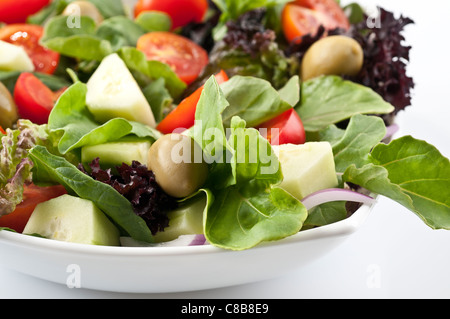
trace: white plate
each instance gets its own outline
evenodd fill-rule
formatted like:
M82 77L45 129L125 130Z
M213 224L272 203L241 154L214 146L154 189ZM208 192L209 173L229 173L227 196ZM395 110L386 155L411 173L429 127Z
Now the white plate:
M65 285L104 291L130 293L158 293L181 292L219 288L260 281L284 275L305 265L330 252L356 231L366 219L373 206L362 207L348 219L326 226L302 232L280 241L262 244L252 249L240 252L224 250L211 246L175 247L106 247L75 244L40 238L4 231L0 231L0 265L34 277Z

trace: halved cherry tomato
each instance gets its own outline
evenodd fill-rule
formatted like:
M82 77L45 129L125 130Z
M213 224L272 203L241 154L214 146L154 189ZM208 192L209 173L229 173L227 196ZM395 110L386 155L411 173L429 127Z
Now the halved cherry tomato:
M192 22L198 23L202 22L209 6L207 0L139 0L135 7L135 17L136 17L143 12L148 11L158 11L166 13L172 18L172 28L175 29L182 27Z
M54 92L49 89L45 84L34 75L30 73L22 73L17 80L14 91L14 99L17 106L20 117L31 121L36 124L47 124L50 113L53 108L56 101L59 97L62 91Z
M178 129L188 129L192 127L195 123L195 119L196 107L202 93L204 85L182 101L176 108L163 119L157 127L158 130L164 134L169 134L173 132ZM214 76L219 84L226 82L229 79L226 73L223 70Z
M53 74L59 63L60 57L59 53L55 52L40 45L39 42L43 34L44 30L42 26L26 24L10 24L0 29L0 40L16 45L22 46L32 61L35 67L35 71L48 74Z
M315 35L322 24L326 30L330 30L340 28L347 30L350 26L349 21L343 10L335 0L297 0L287 4L284 8L282 14L282 24L284 33L286 38L289 42L294 41L300 41L300 37L309 34Z
M303 124L298 114L293 108L287 111L263 124L258 127L262 136L266 138L272 145L295 144L304 144L306 140L306 136Z
M5 130L0 126L0 133L4 135L6 134Z
M0 227L6 227L14 230L17 232L22 233L28 221L34 210L38 204L63 195L67 193L64 187L62 186L39 187L33 184L29 185L26 185L24 189L23 200L16 208L15 211L10 214L0 217Z
M50 3L50 0L0 0L0 21L8 24L17 23L25 23L28 17L29 16L39 11L43 8Z
M209 61L208 54L204 49L192 41L182 36L169 32L150 32L140 37L137 43L137 49L145 53L148 60L155 60L166 63L170 66L183 82L190 84L197 79L200 74Z

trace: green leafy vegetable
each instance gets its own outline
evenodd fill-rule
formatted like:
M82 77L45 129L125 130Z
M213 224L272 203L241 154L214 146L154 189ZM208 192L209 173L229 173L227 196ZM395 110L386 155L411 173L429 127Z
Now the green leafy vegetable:
M343 175L343 180L363 187L373 192L395 200L416 214L429 226L434 229L450 229L450 162L433 146L423 141L415 139L409 135L392 141L389 145L380 144L374 148L369 157L369 164L359 168L354 165L350 166Z
M125 234L130 236L137 240L148 242L152 242L153 238L150 230L143 219L136 215L130 202L113 188L105 183L97 181L80 171L78 168L61 157L50 154L46 148L41 146L36 146L30 151L29 156L34 163L33 174L33 180L37 185L44 184L58 184L63 185L70 194L91 201L107 215Z
M154 60L148 61L144 53L132 47L123 47L117 52L124 61L129 69L142 75L148 78L150 82L162 78L165 80L166 87L170 93L175 98L179 98L186 88L186 85L167 64Z
M357 114L390 114L395 109L392 105L384 101L382 97L369 88L343 79L338 76L323 76L302 83L302 90L301 103L296 109L302 120L306 131L319 131L331 125L347 119Z
M351 118L345 131L336 128L334 125L321 132L321 141L329 141L332 145L337 172L344 172L347 167L353 164L357 167L361 167L368 163L368 156L373 147L382 141L386 134L386 128L382 119L375 116L358 115Z
M49 131L46 125L40 126L34 124L27 120L19 120L17 124L17 130L12 130L8 129L6 135L1 136L0 153L0 215L8 214L14 211L17 204L21 202L23 198L24 185L31 182L31 171L33 164L28 157L28 153L30 149L37 145L41 145L47 147L51 152L58 153L56 145L59 139L59 135ZM74 159L71 153L66 156L71 160Z
M142 124L121 118L115 118L101 125L95 121L93 116L86 107L86 98L87 86L81 82L77 82L68 89L60 98L51 112L49 119L49 128L53 131L62 131L62 136L58 145L59 152L63 154L88 145L96 145L118 140L128 135L135 135L142 138L148 138L154 141L160 137L160 133L153 129Z
M194 138L201 145L206 156L213 157L219 153L220 163L214 163L213 170L220 173L209 177L213 182L215 186L207 191L209 206L206 212L204 229L205 235L209 242L219 247L236 250L248 249L262 242L280 239L295 234L300 230L308 214L302 203L277 186L283 178L279 161L267 140L262 137L256 129L246 128L247 124L244 120L236 116L231 119L230 135L227 140L221 114L229 105L215 79L211 77L206 83L201 97L197 106L196 121L194 128ZM212 129L215 134L207 134ZM205 140L204 136L214 137Z
M286 87L281 90L284 95L293 105L283 100L281 95L273 87L270 82L255 77L235 76L221 85L224 96L230 105L225 109L222 115L225 127L230 127L231 120L234 116L238 116L245 120L249 127L255 127L288 110L294 106L298 101L295 95L299 96L299 82L298 77L294 77L294 80L288 82ZM287 91L293 92L291 96L287 96Z

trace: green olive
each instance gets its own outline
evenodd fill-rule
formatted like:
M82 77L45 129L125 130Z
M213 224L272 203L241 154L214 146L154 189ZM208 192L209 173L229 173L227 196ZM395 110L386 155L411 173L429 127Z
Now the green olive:
M181 198L189 196L199 189L206 181L208 174L208 166L203 159L203 153L199 145L190 137L179 134L168 134L157 140L150 148L148 158L148 168L153 171L157 182L166 193L171 196L177 198Z
M354 76L358 74L362 67L364 59L364 53L359 43L355 40L349 37L343 36L330 36L321 39L312 45L307 51L302 61L301 74L302 78L304 81L323 75L343 75Z
M97 8L94 4L88 1L74 1L67 6L63 12L62 15L67 16L86 16L91 18L94 20L96 24L99 24L103 22L103 17Z
M12 126L16 123L19 118L17 108L9 90L5 87L3 83L0 82L0 126L4 128L4 129L8 128L12 128Z

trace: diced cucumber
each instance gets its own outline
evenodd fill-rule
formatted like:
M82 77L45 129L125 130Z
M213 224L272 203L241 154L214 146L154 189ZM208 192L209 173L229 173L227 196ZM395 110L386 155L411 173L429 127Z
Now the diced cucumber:
M128 120L142 123L152 127L156 126L154 115L148 102L138 84L124 62L118 54L114 53L106 57L101 63L87 83L87 89L86 103L89 110L99 122L106 122L111 119L116 118L124 118Z
M124 163L128 165L131 165L133 161L137 161L145 165L147 164L148 153L151 146L151 142L146 140L139 140L133 141L121 140L121 141L92 146L86 146L82 148L81 154L83 163L89 163L98 157L102 166L111 167L121 166Z
M95 206L93 202L69 195L63 195L54 199L42 203L37 206L31 216L23 232L24 234L33 235L39 235L43 237L60 241L93 245L117 246L120 245L120 232L101 210Z
M300 200L309 195L319 190L336 187L338 184L333 153L331 146L328 142L312 142L302 145L298 145L288 144L272 147L278 156L281 164L284 179L280 186L282 188L298 199Z
M4 41L0 41L0 70L8 71L12 71L33 72L35 68L32 61L23 48L24 47L14 45Z
M162 232L157 233L154 237L155 242L159 243L171 241L176 239L183 235L190 235L203 234L203 213L206 206L206 198L202 197L201 199L192 200L181 207L169 213L168 212L169 222L169 226Z

